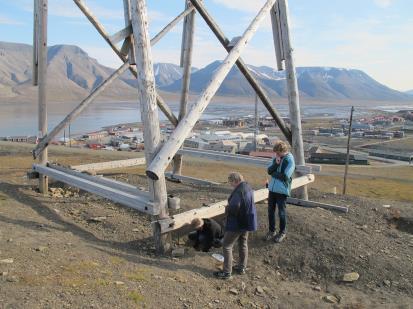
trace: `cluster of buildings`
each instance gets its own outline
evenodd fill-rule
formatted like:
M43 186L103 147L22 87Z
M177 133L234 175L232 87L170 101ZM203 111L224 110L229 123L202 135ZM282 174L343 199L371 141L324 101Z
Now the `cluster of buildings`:
M200 130L200 131L192 133L192 136L188 138L184 141L184 147L199 149L218 151L236 154L234 153L248 154L251 152L258 150L264 151L266 150L270 151L272 143L279 138L274 137L272 138L264 134L260 134L254 135L254 133L237 132L229 131L220 131Z
M395 116L380 115L369 118L362 118L353 122L351 136L355 138L378 139L388 140L395 138L404 138L406 130L404 130L406 121L403 117ZM342 137L348 136L349 124L348 120L342 119L336 127L312 129L303 131L303 135L308 136ZM398 127L398 130L394 129Z

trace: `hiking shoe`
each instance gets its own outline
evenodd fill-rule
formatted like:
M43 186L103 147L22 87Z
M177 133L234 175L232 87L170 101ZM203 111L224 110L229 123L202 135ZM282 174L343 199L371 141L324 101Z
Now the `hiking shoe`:
M280 243L285 239L286 235L286 233L282 233L278 234L274 239L275 244L276 243Z
M214 272L214 276L218 279L227 280L231 278L231 273L229 273L222 271L216 271L218 272Z
M242 266L237 265L233 267L232 270L239 275L244 275L246 272L246 268Z
M274 232L269 231L264 237L263 239L264 241L268 241L275 238L277 234L278 233Z

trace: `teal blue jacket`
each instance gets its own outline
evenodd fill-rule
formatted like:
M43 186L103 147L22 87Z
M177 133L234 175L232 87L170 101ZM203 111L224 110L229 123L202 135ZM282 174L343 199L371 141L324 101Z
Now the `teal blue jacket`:
M295 163L293 155L289 153L282 158L280 164L277 164L275 158L271 162L267 169L267 173L271 176L271 180L268 187L269 191L276 193L283 194L290 197L291 191L291 186L292 178L295 168Z

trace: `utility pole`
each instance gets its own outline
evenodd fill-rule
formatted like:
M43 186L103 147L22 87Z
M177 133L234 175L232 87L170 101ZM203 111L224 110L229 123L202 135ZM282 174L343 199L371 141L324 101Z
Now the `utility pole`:
M347 150L346 161L345 171L344 176L343 191L343 195L345 195L346 194L347 178L349 164L350 152L350 145L352 128L353 116L354 110L354 106L352 106L351 110L349 127L348 134Z
M254 131L254 151L257 151L258 146L257 137L259 133L258 124L259 120L258 119L258 95L255 95L255 114Z
M72 147L71 138L71 124L69 123L68 131L69 133L69 147L71 148Z

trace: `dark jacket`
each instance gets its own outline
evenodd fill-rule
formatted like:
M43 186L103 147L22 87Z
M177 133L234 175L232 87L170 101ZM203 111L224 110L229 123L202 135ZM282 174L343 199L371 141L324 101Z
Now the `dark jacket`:
M212 243L223 238L223 230L220 224L215 221L215 220L205 218L207 219L203 219L204 223L202 230L197 232L201 232L204 233L208 241Z
M257 230L257 216L256 207L254 201L254 196L253 191L249 185L245 182L241 182L233 191L230 196L228 200L228 205L226 208L226 223L225 230L234 232L255 231Z
M223 229L219 223L212 219L203 218L204 224L202 229L197 231L190 234L189 237L191 239L195 242L194 244L194 248L207 252L209 251L212 246L217 247L221 246L221 241L223 237Z

